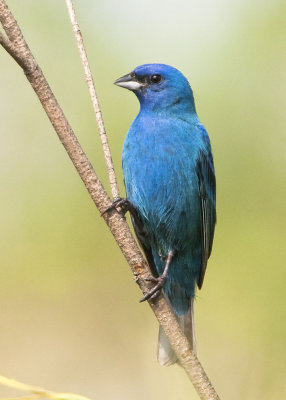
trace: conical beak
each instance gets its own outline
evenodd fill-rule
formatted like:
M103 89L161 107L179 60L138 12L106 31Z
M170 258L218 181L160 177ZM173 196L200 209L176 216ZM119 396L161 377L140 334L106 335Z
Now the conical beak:
M130 73L128 74L123 76L114 81L115 86L116 85L130 90L133 91L137 90L144 86L145 85L141 83L136 80L136 76L134 73Z

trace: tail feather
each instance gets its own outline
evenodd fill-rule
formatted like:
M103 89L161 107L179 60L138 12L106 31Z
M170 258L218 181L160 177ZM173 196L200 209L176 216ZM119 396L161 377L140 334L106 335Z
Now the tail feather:
M173 364L178 361L177 357L169 342L165 333L162 327L160 325L159 330L159 336L158 343L157 358L160 365L164 366L168 366ZM196 354L196 342L194 324L194 312L193 305L194 299L192 298L190 302L190 306L188 311L185 315L177 317L180 326L185 335L189 341L192 349Z

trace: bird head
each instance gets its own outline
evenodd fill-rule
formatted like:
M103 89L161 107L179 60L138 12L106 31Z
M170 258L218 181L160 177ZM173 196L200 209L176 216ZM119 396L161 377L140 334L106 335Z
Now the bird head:
M130 90L134 92L139 100L141 107L141 111L150 111L162 114L166 112L171 113L190 113L195 112L195 108L193 94L190 86L187 80L182 73L173 67L163 64L145 64L135 68L132 72L117 79L114 83L119 86Z

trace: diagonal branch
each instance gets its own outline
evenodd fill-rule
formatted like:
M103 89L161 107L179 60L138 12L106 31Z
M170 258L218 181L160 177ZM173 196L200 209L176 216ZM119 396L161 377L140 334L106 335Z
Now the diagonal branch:
M4 0L0 0L0 20L10 42L3 40L3 34L0 41L2 45L23 69L26 76L39 99L59 138L62 143L94 202L101 213L111 205L111 201L104 189L94 170L86 156L64 114L27 44L15 19ZM202 400L218 400L219 398L209 380L196 356L191 350L189 342L182 332L176 318L161 293L155 300L150 300L149 304L166 334L182 365ZM125 220L115 209L103 215L103 217L121 250L131 268L136 281L145 295L149 289L145 280L149 273L149 268L138 247Z
M84 396L79 395L72 393L59 393L52 391L36 386L29 385L0 375L0 384L11 388L30 393L29 396L22 397L18 397L14 399L0 399L3 400L28 400L41 399L64 400L91 400Z
M22 58L17 48L16 48L11 40L1 32L0 33L0 43L3 47L14 59L23 69L25 66L23 62Z
M11 52L15 51L14 47L11 43L9 39L1 32L0 33L0 44L5 48L7 52L11 54Z
M105 160L107 170L112 193L113 199L120 198L118 187L111 155L107 137L102 116L92 76L84 46L83 40L76 17L72 1L70 0L66 0L66 3L78 48L83 66L86 80L89 90L93 107L95 114L99 132L100 137L102 144Z

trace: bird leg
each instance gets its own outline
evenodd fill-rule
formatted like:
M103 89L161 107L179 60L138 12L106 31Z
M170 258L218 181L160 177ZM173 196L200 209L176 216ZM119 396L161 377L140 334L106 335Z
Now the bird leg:
M153 282L157 284L139 301L143 302L151 298L152 299L156 297L164 286L169 268L173 257L174 255L174 250L169 250L168 255L164 269L163 274L158 277L159 278L154 277L150 277L145 279L145 280Z
M133 205L128 199L122 198L117 198L110 206L101 213L102 217L105 213L115 209L118 207L120 208L120 213L124 216L129 211L136 225L140 231L143 230L143 225L134 206Z

